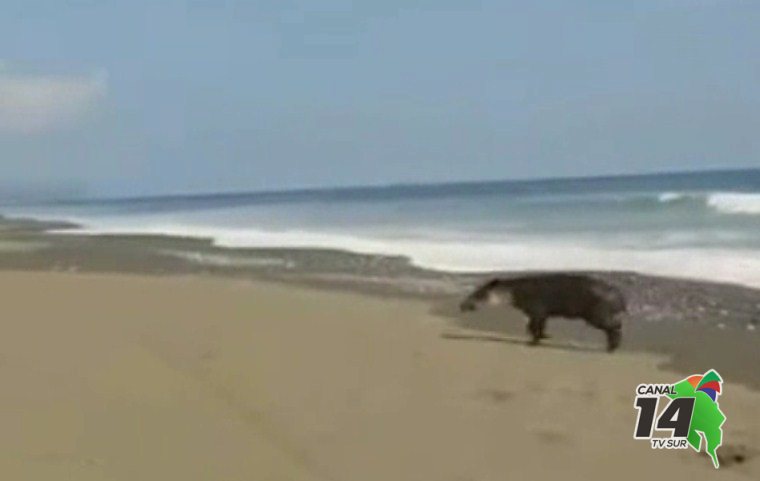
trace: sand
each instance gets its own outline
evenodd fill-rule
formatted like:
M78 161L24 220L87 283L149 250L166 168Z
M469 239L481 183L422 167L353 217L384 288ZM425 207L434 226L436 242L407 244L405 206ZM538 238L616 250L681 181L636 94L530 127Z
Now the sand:
M266 283L219 279L1 272L2 314L0 321L0 480L340 480L351 481L555 479L759 479L760 459L751 455L760 444L760 394L728 381L720 404L727 417L725 443L750 450L746 462L715 471L704 453L652 451L646 443L631 439L636 415L632 405L636 385L642 382L674 382L681 375L659 369L661 358L637 353L608 354L590 349L575 349L558 339L545 348L530 348L517 339L466 331L449 320L430 314L430 305L422 300L373 297Z

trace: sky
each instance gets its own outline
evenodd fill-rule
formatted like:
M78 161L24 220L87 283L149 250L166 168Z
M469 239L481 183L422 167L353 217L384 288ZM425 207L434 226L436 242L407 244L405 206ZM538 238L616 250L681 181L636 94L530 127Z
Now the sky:
M592 175L760 166L760 2L753 0L641 0L626 2L603 0L409 0L357 1L335 0L3 0L0 21L0 189L51 188L109 196L284 189L306 187Z

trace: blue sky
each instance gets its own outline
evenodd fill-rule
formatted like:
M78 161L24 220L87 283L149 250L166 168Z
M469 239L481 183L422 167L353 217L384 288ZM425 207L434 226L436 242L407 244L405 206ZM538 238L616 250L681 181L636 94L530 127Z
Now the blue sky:
M0 15L0 185L80 185L96 196L458 180L586 175L667 170L760 166L760 2L737 0L538 1L390 0L381 1L105 0L5 0Z

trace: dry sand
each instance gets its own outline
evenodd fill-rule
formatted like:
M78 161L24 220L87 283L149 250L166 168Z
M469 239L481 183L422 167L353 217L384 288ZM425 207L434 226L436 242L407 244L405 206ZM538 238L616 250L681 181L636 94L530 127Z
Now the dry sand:
M433 316L423 301L372 298L361 295L229 280L36 273L0 273L2 308L0 322L0 480L262 480L340 480L351 481L557 479L759 479L760 457L715 472L704 453L652 451L646 443L631 439L636 414L632 406L635 386L641 382L674 382L680 375L657 370L658 358L626 353L611 355L553 347L535 348L464 333L444 319ZM725 443L751 449L760 446L760 394L727 382L720 404L727 417Z

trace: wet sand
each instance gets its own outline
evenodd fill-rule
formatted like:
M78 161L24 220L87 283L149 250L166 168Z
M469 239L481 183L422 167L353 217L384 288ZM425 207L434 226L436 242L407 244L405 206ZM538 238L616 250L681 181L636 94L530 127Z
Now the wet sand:
M486 331L476 318L460 324L434 313L429 300L376 296L242 280L62 273L0 272L3 300L0 327L0 375L4 385L0 401L0 474L3 479L150 480L357 480L636 479L758 479L760 460L754 453L760 443L760 395L727 379L720 405L727 417L724 450L747 449L745 460L715 472L706 456L689 451L661 452L631 438L636 415L632 406L635 386L642 382L672 382L681 378L658 367L665 359L638 353L603 354L594 336L571 342L559 335L543 348L529 348L521 335ZM524 321L508 310L498 314L504 324L519 326Z

